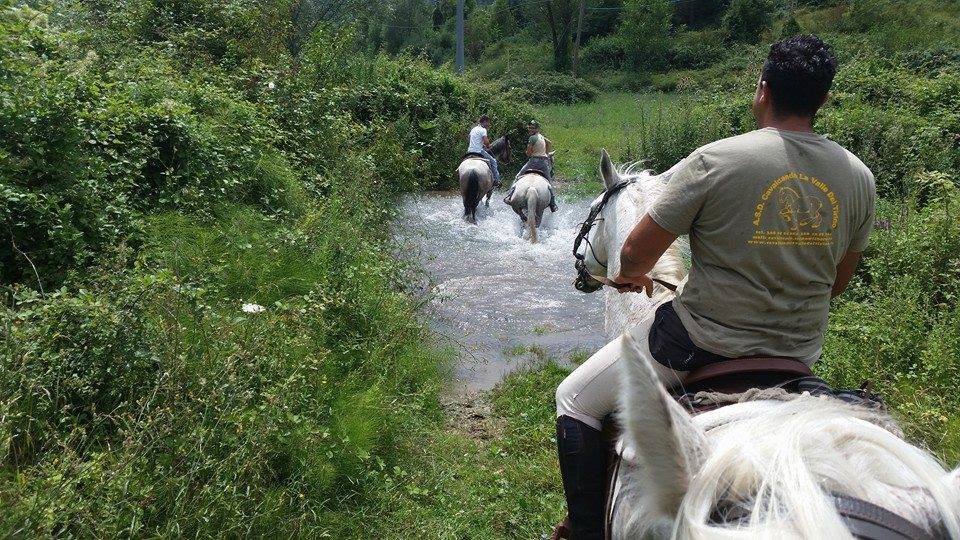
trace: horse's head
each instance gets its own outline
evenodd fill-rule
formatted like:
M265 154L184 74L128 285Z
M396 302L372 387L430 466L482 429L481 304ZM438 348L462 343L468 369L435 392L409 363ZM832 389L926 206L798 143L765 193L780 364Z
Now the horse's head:
M613 538L852 538L857 522L838 509L838 498L854 498L897 515L920 530L934 531L942 526L948 537L960 538L960 470L948 474L932 455L903 441L890 417L876 410L849 405L833 398L802 395L738 403L692 417L664 389L639 342L628 333L621 339L624 371L620 421L626 463L619 476L620 488L612 525ZM916 534L859 535L868 538L913 538Z
M648 170L634 172L632 164L619 168L615 166L607 152L602 150L599 169L603 191L594 202L577 238L578 270L581 281L587 282L586 293L600 289L600 283L613 278L619 271L620 263L618 254L628 234L644 215L647 209L657 197L666 179L674 172L675 168L660 175L654 175ZM677 246L671 246L651 272L651 276L664 282L676 285L683 279L685 272Z
M577 265L578 275L577 288L584 292L595 292L603 287L602 281L613 277L609 267L609 254L612 242L615 238L613 227L616 220L616 201L620 193L626 186L624 182L605 149L601 153L600 174L604 190L593 202L578 236L579 243L575 246L578 261Z
M501 137L493 141L490 146L490 152L500 163L510 164L512 159L512 152L509 140L506 136L501 136Z

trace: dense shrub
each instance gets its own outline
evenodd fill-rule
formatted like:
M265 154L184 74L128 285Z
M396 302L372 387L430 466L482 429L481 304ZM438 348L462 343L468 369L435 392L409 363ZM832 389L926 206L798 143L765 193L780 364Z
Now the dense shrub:
M716 63L728 54L727 47L723 40L723 33L718 30L704 30L704 31L680 33L674 37L668 58L670 67L674 69L697 69L706 67Z
M580 60L583 70L587 72L611 69L619 69L625 66L626 55L622 38L617 35L594 38L587 43L581 51L581 56Z
M624 11L617 33L623 44L626 60L632 68L654 70L662 68L666 65L670 47L670 34L673 2L666 0L625 0Z
M593 101L597 94L597 89L587 82L561 73L543 73L517 75L503 79L501 82L503 89L516 91L526 99L535 104L568 104Z
M872 55L843 63L837 77L834 104L823 113L818 125L820 129L861 157L874 172L881 195L902 197L915 191L915 178L925 171L952 171L960 167L960 111L960 70L951 69L929 72L925 66L914 72L904 66Z
M449 185L470 125L480 113L490 113L501 128L517 133L531 114L523 99L453 76L412 58L358 57L348 33L334 37L321 30L295 45L284 27L274 35L254 31L269 26L278 4L229 1L136 2L110 1L59 5L54 17L0 0L0 281L4 300L0 315L0 456L5 470L0 485L0 528L14 536L341 536L337 515L366 501L366 486L389 484L401 429L414 416L435 420L445 357L433 349L398 281L401 269L384 246L397 195L417 188Z
M941 182L925 208L910 204L881 204L879 227L874 234L862 269L852 288L834 308L820 371L831 381L851 388L869 379L898 414L903 417L910 432L941 453L949 464L960 460L959 416L960 402L953 388L960 373L960 227L960 198L954 184Z
M733 0L722 18L722 27L728 40L749 43L758 43L762 38L764 32L772 25L774 6L772 0Z

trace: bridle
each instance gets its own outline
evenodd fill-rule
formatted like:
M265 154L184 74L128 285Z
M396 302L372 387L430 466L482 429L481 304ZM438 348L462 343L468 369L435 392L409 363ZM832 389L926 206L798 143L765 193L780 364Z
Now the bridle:
M598 202L592 205L589 214L583 223L574 241L573 254L576 260L575 265L577 276L574 282L574 287L579 291L586 293L596 292L603 287L604 283L594 278L589 272L586 265L586 250L581 255L580 248L584 242L594 258L605 270L609 267L597 257L595 249L589 239L589 234L597 222L601 221L600 214L612 197L636 181L632 179L627 179L607 188ZM671 291L676 291L678 286L652 277L651 280ZM620 290L630 285L611 283L607 285Z

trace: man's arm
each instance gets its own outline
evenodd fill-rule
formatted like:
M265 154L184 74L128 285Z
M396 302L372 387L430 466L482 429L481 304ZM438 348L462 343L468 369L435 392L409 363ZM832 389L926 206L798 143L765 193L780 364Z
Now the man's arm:
M847 252L837 266L837 274L835 282L832 288L831 298L837 297L845 291L856 269L861 258L861 253L857 252Z
M533 146L530 144L529 143L526 147L526 155L527 157L531 157L533 150Z
M662 255L677 238L677 236L659 225L647 213L633 229L626 240L620 254L621 269L615 280L616 283L630 285L619 292L640 292L646 290L648 296L652 296L653 283L647 273L651 271Z
M488 135L484 135L482 139L482 143L484 148L489 150L490 148L490 144Z

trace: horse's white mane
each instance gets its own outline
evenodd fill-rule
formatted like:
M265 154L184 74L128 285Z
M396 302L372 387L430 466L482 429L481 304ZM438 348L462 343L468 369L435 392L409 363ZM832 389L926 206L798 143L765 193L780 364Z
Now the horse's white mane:
M604 213L611 219L615 216L614 238L608 248L619 251L628 234L644 215L653 202L659 197L665 184L677 167L657 176L649 169L642 169L642 161L618 165L616 171L622 180L633 180L632 184L625 189L616 200L616 213ZM611 288L606 293L605 327L609 336L619 335L629 328L637 326L651 315L658 305L673 298L674 293L659 285L652 299L640 294L622 295ZM687 275L680 246L686 242L682 238L667 250L651 272L651 276L673 284L680 284ZM620 266L619 257L608 255L609 275L616 275Z

